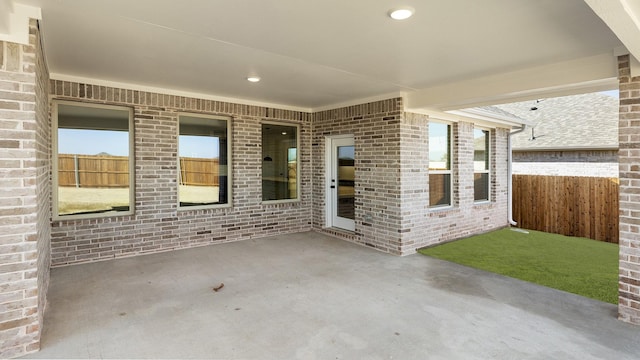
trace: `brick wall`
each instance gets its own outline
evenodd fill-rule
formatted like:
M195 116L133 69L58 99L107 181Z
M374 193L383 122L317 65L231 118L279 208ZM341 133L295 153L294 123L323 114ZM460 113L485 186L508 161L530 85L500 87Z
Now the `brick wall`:
M472 141L473 126L468 123L454 124L455 141L454 160L454 208L447 210L432 211L428 207L428 120L424 116L402 112L402 99L393 99L310 114L211 101L59 81L52 81L53 98L98 103L132 106L135 111L136 215L110 218L54 221L52 233L52 261L55 266L259 237L281 233L308 230L313 220L313 227L339 237L395 254L409 254L419 247L506 225L506 130L493 131L492 180L492 203L479 205L473 204ZM177 155L176 128L178 111L226 115L233 116L234 208L177 211L176 159ZM261 120L280 120L301 124L302 202L293 204L261 205ZM350 233L325 228L324 155L325 135L353 134L356 148L356 232ZM311 193L311 175L315 181ZM314 200L311 217L311 196ZM471 211L475 216L466 219ZM313 159L309 158L313 147Z
M576 151L514 151L513 158L513 165L512 169L514 174L545 175L570 176L611 177L618 177L618 150L578 150Z
M640 325L640 162L640 77L630 77L630 70L629 55L618 57L620 99L619 132L620 205L619 272L619 318L624 321Z
M402 218L400 232L402 243L402 254L409 254L423 242L423 235L415 229L416 224L421 224L429 208L429 192L428 173L429 161L428 152L429 148L428 141L428 116L410 113L405 113L400 127L401 147L400 157L401 189L401 202Z
M2 130L0 140L0 337L0 358L14 357L38 350L49 275L50 184L49 179L50 166L49 149L50 135L48 109L48 74L41 51L37 22L33 19L30 24L30 42L28 46L0 41L0 126Z
M49 281L51 258L51 183L50 179L51 167L51 129L49 113L49 75L40 44L39 33L36 27L37 23L33 22L31 28L32 32L38 35L37 39L35 71L36 79L35 89L36 99L35 109L36 121L36 189L37 209L36 213L37 235L37 252L30 255L37 256L38 312L39 333L44 325L44 314L47 303L46 299ZM33 344L28 351L39 349L39 344Z
M454 186L453 190L454 206L448 209L433 210L429 208L428 160L428 116L402 112L402 98L383 101L321 112L314 114L313 131L313 154L314 172L313 197L314 229L395 254L412 254L417 248L505 226L507 225L507 129L499 129L491 131L491 203L474 204L473 157L473 124L461 122L453 125L454 136L453 167ZM355 144L356 203L355 216L355 230L353 234L325 228L326 221L325 206L325 136L353 134Z
M403 216L402 236L403 254L410 254L416 249L507 226L507 143L508 129L498 128L490 131L491 142L490 147L490 202L482 203L474 203L473 153L473 123L461 122L453 124L454 141L453 160L453 206L445 209L429 209L428 204L429 193L427 184L428 176L428 116L406 113L403 120L402 142L404 151L401 160L405 180L402 184L403 192L402 200Z
M311 114L306 113L161 94L52 80L51 87L53 98L85 102L126 106L134 108L135 154L135 215L93 219L53 221L52 226L52 266L59 266L176 249L311 230L311 177L310 146ZM177 112L184 112L230 116L232 129L233 207L202 210L177 210ZM266 120L300 124L301 198L299 202L276 204L262 204L261 189L261 122Z
M400 183L400 124L402 116L402 99L397 98L314 113L312 146L314 167L313 178L313 225L316 230L325 231L335 236L391 253L400 254L402 249L399 230L401 220ZM355 233L349 233L326 229L325 198L326 185L325 180L325 137L345 134L354 135L355 153Z

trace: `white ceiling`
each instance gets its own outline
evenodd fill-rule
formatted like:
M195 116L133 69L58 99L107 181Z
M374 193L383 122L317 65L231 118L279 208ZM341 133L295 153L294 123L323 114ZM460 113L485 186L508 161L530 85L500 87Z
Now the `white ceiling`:
M48 66L53 79L90 79L101 82L218 97L239 99L243 102L259 102L306 110L325 108L336 104L399 93L416 94L417 106L428 105L429 90L444 89L454 98L457 90L447 84L464 84L467 79L495 79L530 69L543 69L547 66L560 63L572 64L580 59L589 59L605 54L612 57L614 49L623 44L583 0L269 0L14 0L19 3L40 7L42 11L42 29ZM393 21L387 15L388 9L407 4L415 9L415 16L405 21ZM263 81L254 84L246 81L247 75L259 75ZM608 68L590 80L600 80L613 70Z

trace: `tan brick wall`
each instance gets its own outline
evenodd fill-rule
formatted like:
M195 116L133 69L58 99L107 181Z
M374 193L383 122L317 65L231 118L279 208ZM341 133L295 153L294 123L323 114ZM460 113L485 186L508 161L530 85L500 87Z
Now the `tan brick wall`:
M135 215L82 220L68 220L54 221L52 225L52 266L81 263L162 251L303 231L311 229L311 179L310 144L311 114L300 112L198 99L163 94L52 80L51 85L53 98L132 107L134 111L135 155ZM187 112L230 116L232 129L233 207L202 210L177 210L177 112ZM299 202L279 204L261 204L261 121L279 121L301 125L300 151L301 167L301 198Z
M326 232L344 239L391 253L404 255L413 253L417 248L487 231L507 225L507 129L498 129L491 131L491 203L474 204L473 197L473 124L464 122L453 124L454 133L453 172L454 180L453 195L454 204L451 208L435 210L429 208L428 159L428 116L402 112L402 100L400 98L314 113L313 132L313 223L314 229ZM355 230L353 234L325 228L326 221L325 206L325 137L344 134L353 134L355 144L356 203L355 216Z
M315 229L322 231L326 224L325 211L325 156L326 136L349 134L354 135L355 153L355 234L330 230L329 233L347 240L369 246L387 252L397 254L401 253L401 240L399 231L401 218L399 157L400 153L400 124L402 116L402 98L386 100L314 113L313 130L313 162L314 166L313 179L313 225Z
M39 327L41 332L44 322L44 314L47 303L47 293L49 281L51 258L51 183L50 179L51 167L51 127L49 113L49 76L41 46L37 46L35 67L36 81L35 87L36 99L35 109L36 115L36 183L37 211L37 253L32 253L31 256L37 256L38 308ZM40 44L39 33L36 27L37 23L32 21L31 32L39 36L35 43ZM34 351L39 349L39 344L34 344L26 351Z
M492 203L479 205L473 204L472 141L473 125L466 123L455 124L454 208L437 211L428 209L428 133L428 120L424 116L402 112L402 98L394 99L330 110L311 114L155 94L59 81L52 81L54 98L133 106L135 110L136 150L136 215L114 218L53 222L53 266L250 238L309 229L311 220L315 229L326 231L344 239L396 254L410 254L418 247L455 238L506 225L506 130L493 131ZM190 111L233 116L234 150L234 208L203 211L176 211L176 115L177 111ZM275 205L261 205L260 200L260 121L278 119L302 124L302 202L297 204ZM356 147L356 232L348 233L323 228L325 223L325 135L353 134ZM268 209L278 209L269 221L260 221L259 214ZM432 231L432 224L450 231ZM481 218L466 219L471 213ZM312 196L314 200L312 217L310 207ZM213 213L218 221L209 220ZM495 159L504 162L497 165ZM311 175L314 184L311 190ZM309 158L312 147L313 157Z
M50 184L49 180L50 166L49 147L50 137L48 109L48 74L41 51L36 20L30 22L30 45L0 42L0 126L2 130L0 140L0 337L0 358L14 357L38 350L49 275Z
M402 222L400 232L402 240L402 254L410 254L423 242L424 236L415 228L416 224L421 224L429 210L429 182L428 173L429 161L428 152L429 148L428 139L429 118L425 115L405 113L400 130L401 139L400 158Z
M624 321L640 325L640 162L640 77L630 77L630 70L629 55L618 57L620 102L619 131L620 206L619 269L619 318Z
M473 156L473 124L465 122L453 123L453 130L453 206L442 209L429 209L428 166L428 117L424 115L406 113L402 124L402 150L401 165L403 177L402 188L402 254L410 254L419 248L440 243L506 226L508 222L507 215L507 144L508 129L498 128L490 131L491 142L490 147L490 174L491 178L490 191L490 203L474 203Z

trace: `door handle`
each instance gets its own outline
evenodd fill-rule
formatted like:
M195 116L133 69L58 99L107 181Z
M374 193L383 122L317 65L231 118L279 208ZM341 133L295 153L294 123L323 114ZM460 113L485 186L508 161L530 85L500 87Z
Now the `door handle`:
M335 185L331 185L330 187L331 189L335 189Z

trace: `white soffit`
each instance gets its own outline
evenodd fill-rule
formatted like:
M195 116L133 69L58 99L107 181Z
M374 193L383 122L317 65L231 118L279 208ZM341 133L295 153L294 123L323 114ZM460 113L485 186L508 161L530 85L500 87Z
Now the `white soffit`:
M456 115L463 116L470 119L475 123L483 124L484 123L490 124L494 126L497 124L501 125L516 126L533 125L530 121L518 117L514 115L512 117L505 114L499 114L480 108L467 108L469 109L455 110L447 112Z
M602 81L610 76L612 50L623 44L583 0L404 0L325 0L319 1L273 0L214 1L134 0L13 0L18 3L42 8L41 26L47 62L53 79L86 79L115 84L134 84L136 88L165 89L164 93L209 94L210 98L243 99L242 103L278 104L297 109L326 109L391 94L406 93L410 107L447 109L462 108L506 94L521 94L537 87L554 88L568 84ZM388 10L402 5L415 8L415 15L404 21L394 21L387 16ZM581 77L576 70L566 76L552 64L573 64L582 69ZM261 76L259 84L246 82L248 75Z
M465 81L437 86L410 93L407 97L407 106L411 108L437 108L444 111L532 99L614 89L617 85L617 61L612 52L575 60L534 67L522 70L465 80Z
M406 109L407 112L426 115L431 119L454 123L463 121L466 122L470 122L475 124L492 128L499 127L505 127L510 128L525 125L530 125L529 122L521 118L504 116L494 113L477 109L466 109L458 111L450 111L444 112L437 109L429 108L415 108L413 109Z

